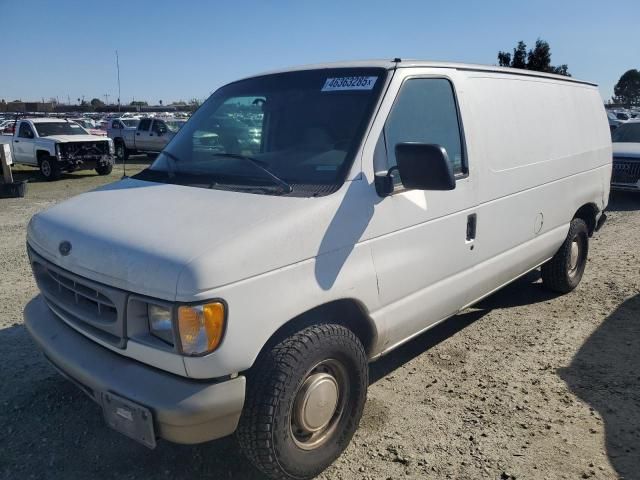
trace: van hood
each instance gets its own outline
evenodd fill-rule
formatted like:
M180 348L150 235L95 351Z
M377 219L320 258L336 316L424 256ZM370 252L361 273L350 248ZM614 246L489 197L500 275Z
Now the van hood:
M336 193L324 197L308 198L262 195L156 183L134 179L126 179L65 201L34 216L28 226L27 239L30 246L40 255L59 266L81 276L121 289L162 299L188 301L198 293L289 265L354 243L354 236L344 235L344 228L335 223L336 210L340 207L341 219L352 219L350 228L359 223L357 202L343 201L350 188L348 183L369 185L365 181L348 182ZM66 255L60 254L60 244L65 241L71 242L71 251ZM364 199L362 195L348 195L353 198ZM365 227L357 227L358 236Z

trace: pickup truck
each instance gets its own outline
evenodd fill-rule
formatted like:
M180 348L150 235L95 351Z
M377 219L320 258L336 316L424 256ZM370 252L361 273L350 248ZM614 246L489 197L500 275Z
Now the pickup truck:
M109 138L113 139L116 155L120 159L126 159L128 155L140 152L149 153L157 153L162 151L185 121L170 120L151 118L144 118L139 121L137 127L128 127L122 119L114 119L108 127L107 131Z
M90 134L79 125L71 121L52 118L33 118L18 121L13 135L0 135L0 143L9 144L15 164L38 166L43 177L47 180L54 180L59 178L63 172L68 172L84 169L95 169L99 175L108 175L112 171L114 159L114 145L111 139Z

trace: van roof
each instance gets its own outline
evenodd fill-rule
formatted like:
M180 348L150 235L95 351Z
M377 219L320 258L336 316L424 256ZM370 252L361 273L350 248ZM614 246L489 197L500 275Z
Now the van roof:
M561 75L529 70L500 67L492 65L473 64L437 61L429 61L410 59L397 61L391 60L367 60L334 62L304 65L270 71L257 75L253 75L250 77L293 71L338 68L379 68L392 69L397 67L402 68L428 67L433 68L445 68L470 71L483 71L546 78L563 81L598 86L595 83Z

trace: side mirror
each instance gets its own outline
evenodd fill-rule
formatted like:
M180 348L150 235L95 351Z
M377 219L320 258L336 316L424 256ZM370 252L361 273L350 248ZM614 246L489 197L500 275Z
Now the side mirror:
M446 191L456 189L455 177L445 149L441 145L414 143L398 143L395 148L397 167L393 167L383 176L376 176L376 189L381 196L386 196L393 192L393 181L395 171L399 174L402 185L407 189Z

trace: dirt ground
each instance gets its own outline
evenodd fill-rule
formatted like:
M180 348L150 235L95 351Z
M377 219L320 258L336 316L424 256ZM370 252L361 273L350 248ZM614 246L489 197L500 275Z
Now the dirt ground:
M370 366L372 381L363 421L352 443L342 457L320 477L327 479L513 479L640 478L640 196L616 194L611 198L608 222L592 240L586 275L578 289L565 297L550 294L541 288L538 273L530 274ZM98 177L92 172L71 174L54 183L40 182L34 170L19 169L17 178L33 178L26 198L0 201L0 478L121 479L262 478L239 454L232 438L197 446L177 446L162 441L153 452L110 430L103 422L99 408L49 367L30 341L22 322L22 307L37 293L25 252L25 227L31 215L59 201L120 177L121 170L115 170L110 177ZM144 166L145 158L132 161L131 172Z

